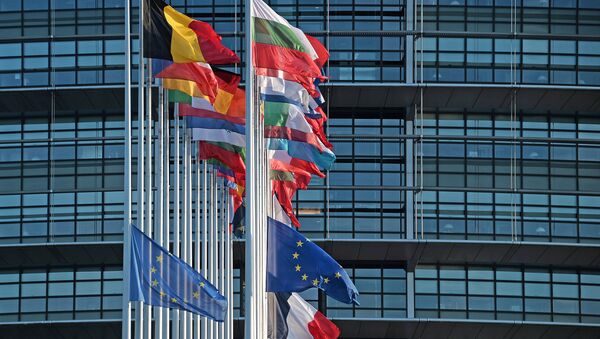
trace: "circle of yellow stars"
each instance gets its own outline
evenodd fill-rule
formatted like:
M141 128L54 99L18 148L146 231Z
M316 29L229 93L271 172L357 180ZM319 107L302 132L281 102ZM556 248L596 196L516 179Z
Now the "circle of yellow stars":
M191 296L195 299L200 299L200 290L194 290ZM155 278L150 281L151 287L159 287L159 281ZM159 297L162 299L167 297L167 293L160 289L159 290ZM163 264L163 254L159 254L161 255L156 256L156 262ZM157 273L157 269L155 266L151 266L150 270L151 274ZM171 296L170 301L172 303L179 303L177 298ZM206 283L202 281L198 284L201 289L205 287ZM190 302L184 298L183 300L184 304Z
M300 254L298 251L294 251L296 252L292 253L292 258L295 260L299 260ZM311 281L312 285L316 287L319 285L320 280L316 278L312 280ZM295 272L301 272L302 266L298 264L292 267L294 268ZM300 240L299 239L296 243L296 247L298 248L302 248L304 244L305 243ZM308 281L309 276L305 273L300 276L300 277L302 281ZM324 279L323 277L323 283L328 285L330 281L331 281L329 277L325 277ZM340 271L336 272L334 276L336 279L340 279L342 276L340 272L338 272Z

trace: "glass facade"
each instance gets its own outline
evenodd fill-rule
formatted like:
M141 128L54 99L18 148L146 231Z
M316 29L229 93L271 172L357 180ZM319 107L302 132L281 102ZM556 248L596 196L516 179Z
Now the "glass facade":
M432 319L456 321L467 319L489 322L516 321L535 324L557 322L581 326L600 325L600 266L565 267L560 264L540 267L530 259L545 252L559 257L586 245L594 254L600 242L600 97L600 2L588 0L270 0L273 9L310 34L322 40L332 55L324 70L331 80L322 86L328 118L326 130L338 159L326 179L314 178L308 190L299 191L293 203L305 235L353 255L357 260L343 263L360 292L360 306L344 305L312 289L301 295L332 319L407 321ZM115 98L122 94L124 71L124 0L0 0L0 247L21 245L20 252L41 244L121 242L123 213L123 112L93 96L109 89ZM13 267L6 263L0 266L0 323L85 320L121 321L121 267L92 266L83 259L72 265ZM406 260L388 261L374 258L359 246L404 243L423 245L430 243L451 244L456 252L471 251L476 244L498 248L533 243L541 249L516 266L491 261L419 262L412 266ZM170 0L176 8L213 25L227 46L243 56L243 1L232 0ZM517 100L515 110L457 103L455 99L471 96L466 87L508 89L502 102L510 101L513 90L553 91ZM235 267L233 307L236 319L244 319L244 267ZM588 111L547 103L553 96L579 99L582 92L595 103ZM422 110L417 98L406 104L388 104L398 98L418 97L418 88L445 88L452 94L424 99ZM137 81L137 2L133 1L133 80ZM373 100L365 89L388 93L381 101ZM42 103L37 91L62 95ZM38 101L45 109L31 109L28 101ZM483 91L478 101L492 100ZM354 106L346 103L355 94Z

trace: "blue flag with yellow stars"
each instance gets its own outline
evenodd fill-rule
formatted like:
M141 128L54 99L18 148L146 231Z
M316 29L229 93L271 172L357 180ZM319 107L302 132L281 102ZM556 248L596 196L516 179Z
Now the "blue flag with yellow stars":
M143 233L136 227L132 226L131 266L130 285L130 301L142 301L149 305L180 309L210 318L217 321L224 321L227 309L227 302L225 297L199 273L180 259L171 254L164 248Z
M344 269L328 254L318 246L310 241L293 228L271 218L268 218L267 269L267 292L300 292L314 287L321 289L329 296L341 302L358 304L358 291Z

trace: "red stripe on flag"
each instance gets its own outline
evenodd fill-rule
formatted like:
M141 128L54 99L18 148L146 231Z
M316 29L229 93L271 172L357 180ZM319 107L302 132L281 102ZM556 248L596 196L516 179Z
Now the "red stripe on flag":
M245 164L240 155L236 153L229 151L211 143L204 142L200 141L199 144L199 156L201 160L205 160L214 158L220 161L229 167L235 172L245 172Z
M319 150L319 152L323 152L323 148L319 142L317 135L307 133L297 130L282 126L265 126L265 138L277 138L297 141L307 143L313 146Z
M290 219L293 225L300 228L300 222L296 217L293 211L292 200L293 196L297 190L297 186L295 183L291 182L272 180L272 189L276 196L279 203L286 214Z
M316 311L314 315L314 320L308 323L308 330L312 336L316 339L334 339L339 337L341 333L338 327L331 321L327 318L320 312Z
M208 67L201 66L196 63L187 63L183 64L173 63L155 76L158 78L166 78L186 80L195 82L201 92L205 95L209 97L211 102L214 102L217 94L218 82L212 70Z
M235 124L241 125L245 125L245 118L241 118L239 117L226 115L219 113L207 110L199 109L193 107L187 104L179 104L179 116L194 116L196 117L207 118L225 120Z
M295 50L283 47L255 42L253 45L253 58L254 66L258 67L281 70L288 73L300 75L311 78L315 78L321 76L320 67L312 60L308 54Z
M221 42L222 38L214 31L210 24L200 21L194 20L187 26L190 28L196 33L201 52L207 63L216 64L226 64L239 63L240 61L239 57L232 51L226 47Z

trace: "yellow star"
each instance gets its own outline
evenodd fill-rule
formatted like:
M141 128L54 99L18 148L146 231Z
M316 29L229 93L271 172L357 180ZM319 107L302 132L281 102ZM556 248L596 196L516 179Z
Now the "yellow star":
M299 255L296 251L295 253L292 254L293 258L294 259L298 259Z
M152 273L156 273L157 270L156 269L154 266L152 266L150 272Z
M312 282L314 286L317 286L319 282L320 281L316 279L315 278Z
M159 294L162 299L164 296L166 296L166 293L164 291L160 291Z
M299 272L301 268L301 266L300 265L296 265L295 268L296 271Z
M324 278L325 285L326 284L330 283L329 282L329 278Z
M158 286L159 283L158 280L154 279L151 283L151 286L154 287Z
M171 297L171 302L176 303L177 303L177 299L173 297L172 299Z
M205 285L205 283L204 282L200 282L199 286L200 284L200 287L204 287Z
M340 277L341 279L341 274L338 272L336 272L335 275L335 277L339 279Z
M163 255L161 253L160 255L156 257L156 261L162 263L163 259Z
M193 296L195 299L199 299L200 293L197 291L196 290L193 294Z
M302 275L302 280L305 281L307 280L308 276L305 274Z
M303 242L299 240L299 241L296 242L297 246L298 247L302 247L303 243Z

